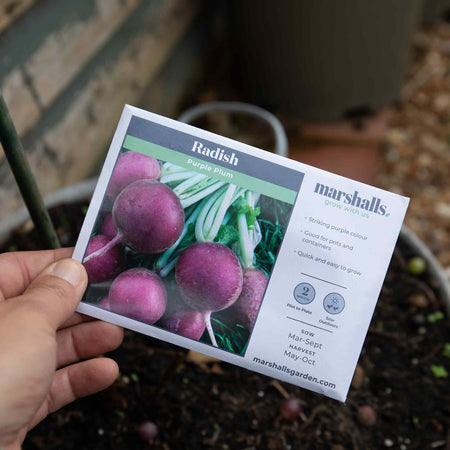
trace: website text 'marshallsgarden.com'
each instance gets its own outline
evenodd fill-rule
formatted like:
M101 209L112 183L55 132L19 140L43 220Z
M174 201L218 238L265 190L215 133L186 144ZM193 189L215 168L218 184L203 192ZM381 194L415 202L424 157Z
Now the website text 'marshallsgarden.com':
M312 376L305 372L300 372L294 369L292 369L285 365L278 364L274 362L265 360L254 356L253 361L254 362L262 365L288 374L294 377L301 378L312 383L318 384L322 386L327 387L331 389L335 389L336 385L335 384L322 379L317 379L317 377Z

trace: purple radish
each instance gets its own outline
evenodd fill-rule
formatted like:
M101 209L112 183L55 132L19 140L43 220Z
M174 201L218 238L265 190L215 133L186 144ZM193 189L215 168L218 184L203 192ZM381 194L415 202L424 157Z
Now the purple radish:
M97 305L105 309L110 309L109 298L107 297L103 297Z
M212 312L224 309L232 305L238 298L242 290L243 278L242 268L236 255L227 247L219 243L204 242L193 244L187 247L180 255L175 268L175 277L181 296L192 309L202 312L207 330L213 345L217 347L217 343L212 329L210 317Z
M112 215L117 234L105 247L91 254L85 261L96 258L112 247L120 242L139 253L150 254L160 253L171 247L177 240L183 231L184 223L184 211L176 194L166 185L157 181L147 180L141 180L133 183L126 187L119 195L114 203Z
M158 325L167 330L192 339L199 340L205 329L205 324L202 313L191 309L181 298L175 283L169 282L166 278L166 287L168 295L168 303L164 315L158 323Z
M357 419L360 424L367 427L371 427L375 425L377 421L377 415L376 411L372 407L368 405L363 405L365 406L360 406L357 413Z
M89 260L88 256L107 246L112 239L103 235L97 235L92 237L87 248L86 257L83 263L87 272L89 283L98 283L113 278L121 269L123 261L123 254L122 249L115 247L111 247L96 258Z
M136 152L131 151L122 154L119 156L106 193L107 198L112 202L126 186L136 181L145 179L154 180L158 180L160 176L161 170L160 164L155 158Z
M112 212L105 217L101 228L101 232L102 234L111 238L115 237L117 233L117 231L114 225L112 214Z
M302 411L302 404L300 400L296 397L288 397L281 402L279 410L281 417L291 421L295 421L300 415Z
M236 323L243 325L250 331L252 330L261 302L269 280L267 276L260 269L243 269L243 284L242 291L237 301L230 307L230 311Z
M185 307L185 309L178 310L166 315L160 320L159 325L163 328L167 330L192 339L199 340L205 329L205 323L204 316L202 312L192 310Z
M166 185L156 181L142 180L127 186L115 201L112 214L115 225L121 235L121 240L130 248L140 253L151 254L159 253L168 249L175 243L183 231L184 223L184 211L176 194Z
M163 316L167 303L167 293L162 279L155 273L145 268L134 268L125 271L118 275L110 286L109 295L109 302L111 310L127 317L135 319L151 324L156 322Z

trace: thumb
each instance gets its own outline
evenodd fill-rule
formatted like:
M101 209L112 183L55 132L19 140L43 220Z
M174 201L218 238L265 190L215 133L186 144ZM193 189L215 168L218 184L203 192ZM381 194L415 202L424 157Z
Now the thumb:
M41 316L44 316L50 323L51 327L55 330L70 317L79 303L87 286L87 274L83 265L74 259L69 258L57 261L48 267L36 277L21 296L17 297L22 304L30 307Z

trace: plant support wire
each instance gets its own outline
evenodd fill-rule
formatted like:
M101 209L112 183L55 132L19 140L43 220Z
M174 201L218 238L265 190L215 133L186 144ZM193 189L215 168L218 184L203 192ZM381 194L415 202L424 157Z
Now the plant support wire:
M7 106L2 95L0 93L0 141L2 145L7 159L17 183L24 201L28 209L35 226L46 247L53 248L60 248L61 246L48 212L44 205L43 199L39 192L35 179L32 173L22 145L9 113Z

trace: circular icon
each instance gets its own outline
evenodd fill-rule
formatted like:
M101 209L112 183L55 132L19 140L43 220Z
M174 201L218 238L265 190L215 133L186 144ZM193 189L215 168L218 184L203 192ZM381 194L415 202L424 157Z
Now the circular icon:
M323 305L325 310L329 313L334 315L337 314L341 313L345 306L345 301L343 297L343 296L338 293L331 293L327 295L326 295L324 299Z
M307 283L300 283L295 287L294 292L294 297L297 302L301 304L308 304L312 302L314 300L315 296L315 290L311 284Z

